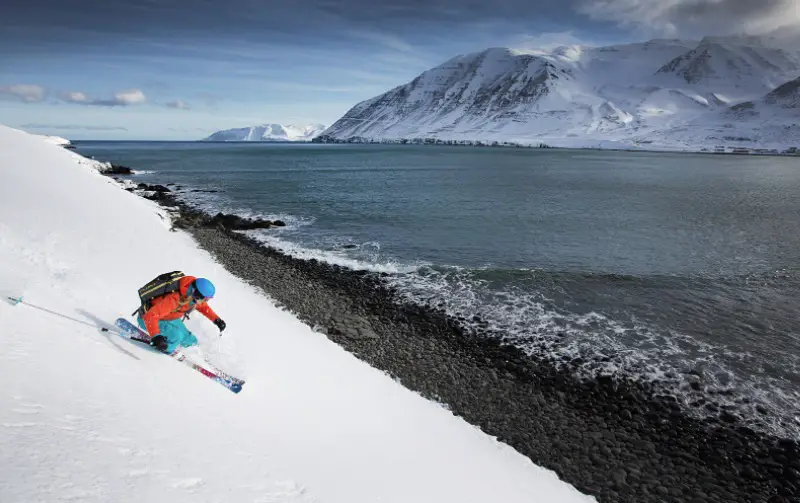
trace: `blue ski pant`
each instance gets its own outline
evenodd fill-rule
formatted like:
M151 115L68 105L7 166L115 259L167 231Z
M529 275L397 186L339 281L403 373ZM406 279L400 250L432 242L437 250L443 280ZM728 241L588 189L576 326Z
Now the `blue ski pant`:
M171 353L179 347L189 347L197 344L198 340L185 326L181 319L174 319L176 320L159 321L160 334L167 338L168 344L167 352ZM138 326L147 332L145 324L141 316L137 318Z

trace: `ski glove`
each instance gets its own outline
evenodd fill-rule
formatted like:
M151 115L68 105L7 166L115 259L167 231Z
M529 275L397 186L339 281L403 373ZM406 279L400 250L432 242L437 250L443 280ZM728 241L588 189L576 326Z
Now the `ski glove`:
M152 346L165 353L168 347L168 342L165 336L159 334L153 337L150 342L151 346Z
M220 332L221 333L226 327L226 323L221 318L217 318L213 323L219 328Z

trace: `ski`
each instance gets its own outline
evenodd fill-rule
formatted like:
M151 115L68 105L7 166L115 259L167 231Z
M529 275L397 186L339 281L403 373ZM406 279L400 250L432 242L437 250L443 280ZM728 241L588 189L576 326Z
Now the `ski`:
M245 381L229 374L219 369L215 368L214 367L213 371L216 375L222 378L230 381L234 383L243 384L245 383ZM213 364L204 358L204 359L208 364L213 366Z
M234 377L220 371L212 371L190 360L179 349L170 354L163 353L184 364L196 371L225 387L234 393L240 392L245 381ZM121 330L120 334L129 339L149 346L150 342L149 335L124 318L120 318L115 321L115 326Z

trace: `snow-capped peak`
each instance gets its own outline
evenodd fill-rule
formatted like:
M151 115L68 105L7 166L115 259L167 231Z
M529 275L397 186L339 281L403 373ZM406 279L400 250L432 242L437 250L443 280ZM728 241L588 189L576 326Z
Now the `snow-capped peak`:
M768 93L800 76L800 47L780 48L771 39L748 37L708 37L698 41L667 39L603 47L564 46L549 50L493 48L455 57L419 75L410 82L356 105L320 136L319 141L344 141L420 139L491 141L569 146L595 144L604 141L641 145L665 144L687 124L707 124L700 118L707 116L709 121L727 120L720 113L737 104L763 99ZM707 134L715 142L748 136L744 134ZM681 143L705 137L695 130L691 137L680 133ZM781 141L795 141L785 135ZM779 110L789 110L784 103Z
M669 62L658 70L658 74L673 74L690 84L708 83L716 81L732 82L740 87L755 91L763 91L771 89L800 72L800 54L768 46L760 37L706 37L693 49Z

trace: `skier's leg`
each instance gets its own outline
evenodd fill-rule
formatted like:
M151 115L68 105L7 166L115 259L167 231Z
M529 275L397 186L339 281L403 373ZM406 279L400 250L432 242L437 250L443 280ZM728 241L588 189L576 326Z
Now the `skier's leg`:
M168 352L172 352L179 347L189 347L197 344L197 339L186 327L180 319L165 321L160 322L161 333L168 339Z
M182 323L178 320L171 320L167 321L159 321L160 334L166 337L168 344L166 351L168 353L174 352L181 344L183 335L181 331Z
M167 346L166 348L159 344L155 347L162 351L171 352L169 349L169 335L164 331L169 332L169 328L165 328L163 321L158 321L158 328L162 335L167 338ZM136 322L143 331L147 332L147 327L144 322L141 316L136 318Z
M182 321L178 320L182 336L180 344L183 347L190 347L198 344L198 340L188 329Z

